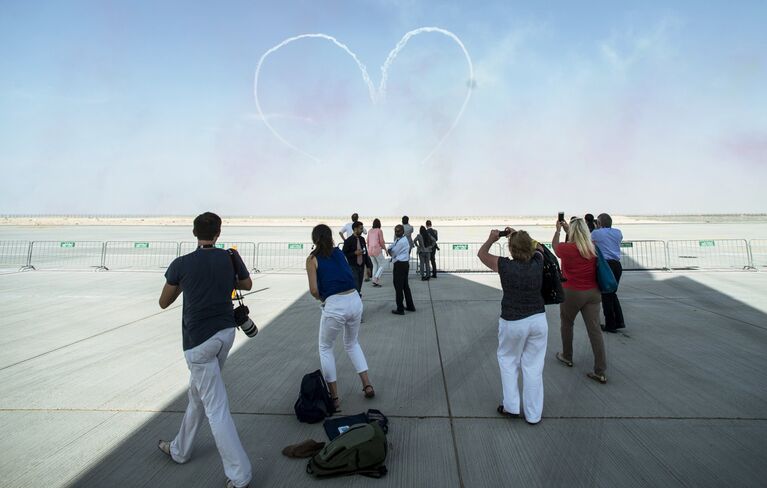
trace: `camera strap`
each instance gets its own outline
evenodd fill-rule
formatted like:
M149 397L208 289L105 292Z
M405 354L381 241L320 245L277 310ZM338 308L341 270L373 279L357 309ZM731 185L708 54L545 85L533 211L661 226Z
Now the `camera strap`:
M233 249L228 249L227 252L229 253L232 264L233 269L235 278L233 291L234 297L238 302L240 306L243 306L244 304L242 295L237 287L239 281L239 277L237 264L235 258L235 254Z

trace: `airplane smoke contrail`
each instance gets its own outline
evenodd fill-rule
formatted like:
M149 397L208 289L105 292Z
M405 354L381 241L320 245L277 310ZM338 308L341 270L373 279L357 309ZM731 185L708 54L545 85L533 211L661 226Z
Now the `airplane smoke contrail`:
M463 52L469 68L469 81L463 103L453 122L449 128L421 162L422 165L434 155L457 125L463 114L470 99L474 81L474 70L471 58L465 46L457 36L448 30L437 27L423 27L407 32L390 52L381 68L381 79L377 91L369 76L367 69L354 52L345 45L332 36L321 33L304 34L288 38L266 51L260 58L256 67L254 83L254 92L256 107L264 123L277 139L290 148L317 162L321 160L296 146L283 137L271 124L262 109L258 93L259 76L265 59L283 47L295 41L307 38L319 38L329 41L346 52L356 63L368 88L368 92L372 103L376 104L385 98L388 75L388 69L395 60L400 51L405 47L411 38L420 34L433 32L443 34L457 43Z

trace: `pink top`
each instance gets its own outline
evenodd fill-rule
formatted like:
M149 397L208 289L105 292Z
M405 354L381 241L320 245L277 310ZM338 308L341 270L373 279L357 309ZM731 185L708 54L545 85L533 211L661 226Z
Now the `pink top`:
M368 255L377 257L380 256L385 243L383 235L382 229L378 228L374 228L368 231L367 241Z

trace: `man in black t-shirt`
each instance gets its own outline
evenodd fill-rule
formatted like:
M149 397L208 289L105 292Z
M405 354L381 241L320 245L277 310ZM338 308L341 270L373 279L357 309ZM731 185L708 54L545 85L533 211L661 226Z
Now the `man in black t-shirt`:
M178 434L172 442L161 440L157 446L177 463L184 463L189 460L197 430L207 416L227 477L227 487L248 487L252 477L252 468L238 436L230 411L221 369L232 346L236 327L231 296L233 288L250 290L253 285L247 268L236 251L231 254L226 250L214 247L221 230L221 219L215 214L207 212L195 218L193 232L198 240L198 248L192 253L176 258L167 269L165 276L167 281L159 299L160 308L166 309L184 291L182 333L184 354L190 371L189 402Z
M364 228L362 221L355 221L352 226L352 235L345 239L342 250L346 257L355 279L356 289L361 296L361 288L363 280L365 263L368 257L367 252L367 246L365 240L361 235Z

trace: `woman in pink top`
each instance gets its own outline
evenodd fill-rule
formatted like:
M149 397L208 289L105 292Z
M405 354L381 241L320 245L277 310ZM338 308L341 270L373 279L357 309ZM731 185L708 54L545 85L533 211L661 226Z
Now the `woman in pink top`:
M575 218L568 224L562 221L556 222L556 232L553 237L552 244L555 254L561 259L563 276L566 280L563 284L565 297L565 301L560 304L561 334L563 348L561 353L556 353L556 358L569 367L573 367L573 329L575 319L580 312L586 326L594 357L594 370L586 375L592 379L601 383L606 383L606 357L603 339L599 323L599 316L601 305L601 295L596 278L596 253L587 225L583 219ZM563 227L570 237L570 242L560 243L560 231Z
M373 270L372 283L374 287L380 287L380 278L383 272L385 261L384 253L386 252L386 245L381 228L381 224L380 220L376 218L373 222L373 227L368 233L368 240L367 247L369 256L373 263Z

